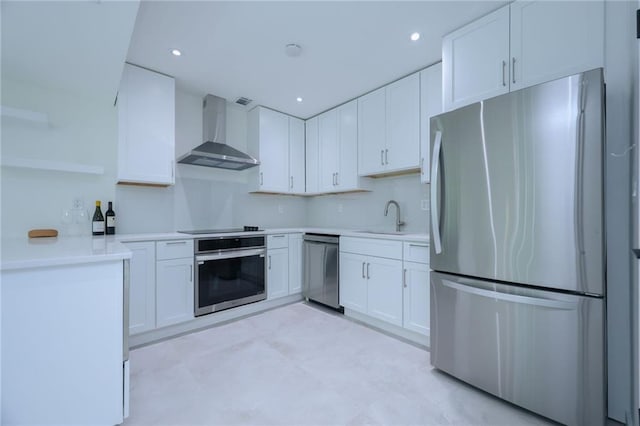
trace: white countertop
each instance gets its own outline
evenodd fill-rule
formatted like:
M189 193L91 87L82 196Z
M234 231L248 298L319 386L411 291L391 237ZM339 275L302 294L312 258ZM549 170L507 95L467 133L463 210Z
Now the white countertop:
M2 256L0 264L0 270L4 271L31 268L67 265L129 259L131 258L131 252L113 236L106 236L95 237L91 236L71 237L60 236L45 238L18 238L2 240Z
M186 234L178 232L160 233L134 234L122 234L114 236L118 241L123 242L155 241L168 240L200 238L207 237L241 235L245 236L258 235L265 235L292 233L316 233L365 238L385 239L407 241L429 243L429 235L425 233L389 233L389 231L367 231L338 228L326 228L300 227L298 228L272 228L255 232L225 233L197 234L199 235Z

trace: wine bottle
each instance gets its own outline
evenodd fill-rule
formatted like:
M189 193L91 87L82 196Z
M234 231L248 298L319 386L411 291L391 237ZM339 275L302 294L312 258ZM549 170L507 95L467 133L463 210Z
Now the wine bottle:
M98 199L96 202L96 208L93 216L92 223L92 229L93 235L104 235L105 231L105 221L101 209L101 203Z
M108 208L105 214L106 220L106 233L107 235L111 235L115 234L115 219L116 219L114 210L113 210L111 201L109 201L108 204Z

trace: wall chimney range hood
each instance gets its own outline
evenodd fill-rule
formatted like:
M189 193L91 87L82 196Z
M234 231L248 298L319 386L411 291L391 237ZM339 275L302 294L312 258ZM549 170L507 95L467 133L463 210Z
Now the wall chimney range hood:
M225 143L226 133L226 99L212 95L208 95L204 98L203 105L203 134L205 142L178 158L178 163L233 170L243 170L261 164L258 160L230 146Z

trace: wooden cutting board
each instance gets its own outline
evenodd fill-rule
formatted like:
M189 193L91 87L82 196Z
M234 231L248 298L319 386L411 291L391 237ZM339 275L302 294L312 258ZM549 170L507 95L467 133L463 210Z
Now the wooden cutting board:
M31 238L54 237L57 237L58 233L59 232L55 229L33 229L28 232L28 237Z

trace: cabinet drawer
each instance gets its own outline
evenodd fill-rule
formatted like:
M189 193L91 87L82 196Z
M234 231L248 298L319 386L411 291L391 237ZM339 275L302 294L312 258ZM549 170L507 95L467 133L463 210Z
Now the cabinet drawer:
M404 242L404 261L408 261L422 263L429 263L429 245L426 243Z
M369 238L345 237L340 237L340 251L378 257L402 260L402 242L390 240Z
M194 249L193 240L183 240L161 241L156 242L156 259L159 260L174 259L192 257L194 256Z
M288 248L288 234L275 234L273 235L267 235L267 249Z

